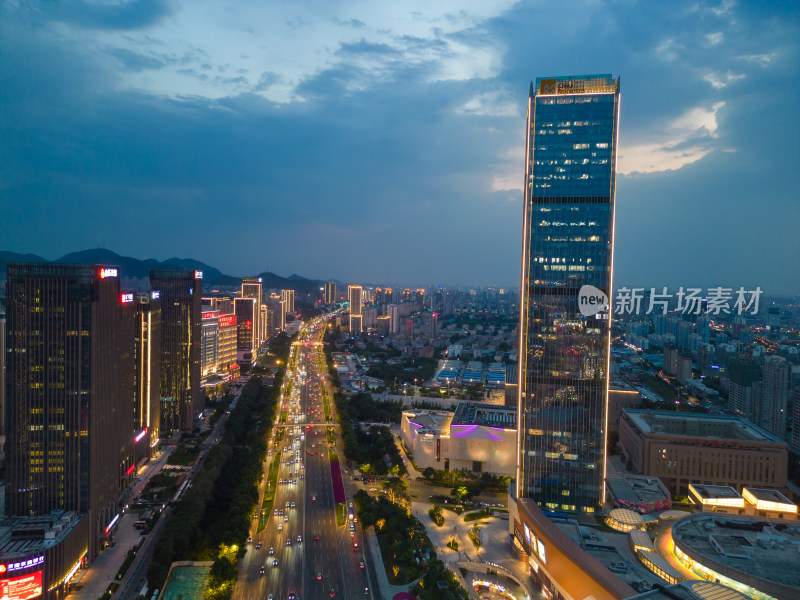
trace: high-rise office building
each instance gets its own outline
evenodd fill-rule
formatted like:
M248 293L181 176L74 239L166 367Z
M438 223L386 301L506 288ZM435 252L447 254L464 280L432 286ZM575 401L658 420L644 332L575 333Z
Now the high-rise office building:
M531 499L551 510L592 512L601 509L605 496L606 417L610 336L609 298L612 287L612 268L619 92L619 80L609 75L537 78L535 90L531 83L526 126L525 197L522 256L518 421L519 441L515 496Z
M438 318L436 312L426 312L426 319L427 337L430 339L435 341L437 338L437 328Z
M51 264L9 264L7 284L7 466L5 491L7 515L25 516L46 515L59 509L89 515L88 559L94 559L118 514L118 502L125 480L133 472L133 335L134 313L133 294L121 294L118 267Z
M348 296L350 315L350 333L361 333L362 329L362 287L359 285L348 285Z
M284 301L287 313L295 313L294 300L294 290L281 290L281 299Z
M378 309L379 308L373 305L368 306L364 306L362 309L362 330L365 331L373 329L377 326Z
M286 320L286 313L285 304L279 294L271 293L267 302L268 309L269 333L272 335L279 333L285 330Z
M237 318L235 314L220 314L218 321L219 332L218 355L218 364L217 369L220 373L229 375L232 377L237 377L239 373L239 369L237 357L238 337L238 333Z
M396 304L389 304L387 307L387 313L390 318L390 322L389 329L391 334L396 334L399 332L400 324L400 317L399 306Z
M332 304L336 302L337 298L337 293L336 286L335 282L328 282L325 284L324 295L324 302L327 304Z
M252 364L255 358L256 341L255 328L255 322L256 314L261 311L256 311L256 299L252 298L236 298L234 301L234 310L238 325L237 336L237 359L240 365L247 365Z
M255 299L255 308L252 321L252 328L254 339L254 347L258 349L264 338L262 335L261 312L260 308L263 301L263 295L262 282L260 277L246 277L242 279L241 292L241 297Z
M287 313L286 302L283 300L278 300L278 307L277 315L279 319L277 324L280 332L286 331L286 317Z
M6 394L6 339L5 328L6 319L4 309L0 305L0 434L5 434L5 414L6 408L5 404Z
M762 385L760 402L756 417L756 424L783 441L786 433L788 411L790 364L781 356L769 356L765 358L762 373Z
M154 291L159 294L161 305L161 419L160 428L162 432L192 431L195 417L202 411L201 368L201 328L202 272L183 270L150 270L151 297Z
M134 425L135 459L137 463L152 456L153 450L159 439L160 426L161 330L161 307L159 293L145 294L137 296L135 307L134 362L134 385L135 389L134 406Z
M215 311L205 311L202 313L201 326L201 377L205 378L217 372L219 359L219 313Z
M761 374L761 366L755 361L737 357L733 357L728 362L728 374L729 380L727 409L754 422L754 418L756 407L760 401L761 386L760 382Z
M259 339L263 341L267 339L268 335L268 331L267 327L268 321L268 312L266 304L261 304L259 310L260 317L259 318Z
M800 386L792 388L792 408L793 424L791 436L790 446L793 452L800 454Z

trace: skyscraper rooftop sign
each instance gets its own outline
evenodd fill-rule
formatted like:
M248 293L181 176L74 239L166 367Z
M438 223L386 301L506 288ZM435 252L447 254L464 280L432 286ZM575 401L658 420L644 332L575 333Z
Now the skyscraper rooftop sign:
M539 80L538 95L578 94L597 93L612 93L616 91L617 82L614 79L602 77L597 78L579 79L563 79L551 78Z

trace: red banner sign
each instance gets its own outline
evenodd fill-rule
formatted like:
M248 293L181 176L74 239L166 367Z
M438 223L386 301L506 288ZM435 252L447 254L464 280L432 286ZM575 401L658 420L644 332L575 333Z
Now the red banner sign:
M42 595L43 590L42 581L42 570L29 574L7 579L0 580L0 598L3 600L31 600Z
M229 327L237 325L237 317L234 315L223 315L219 317L219 327Z

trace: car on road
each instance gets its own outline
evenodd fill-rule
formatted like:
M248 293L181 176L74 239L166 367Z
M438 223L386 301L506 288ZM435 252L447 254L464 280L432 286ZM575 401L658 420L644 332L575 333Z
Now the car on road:
M295 507L295 502L291 502L291 508L295 508L296 506Z
M274 600L274 598L273 594L270 593L268 597L268 600Z
M330 588L329 597L335 597L335 592L334 588Z
M319 535L315 535L314 537L314 541L319 541L320 538Z
M259 573L260 574L262 575L265 574L265 567L263 564L260 568Z
M317 580L321 580L322 578L322 574L321 572L317 572L316 577Z
M271 546L268 553L270 555L274 555L274 547Z
M291 540L289 539L287 539L286 544L286 546L291 546Z
M262 546L262 543L257 543L259 544L256 544L255 548L258 550L260 550Z
M248 537L247 542L248 544L252 543L252 537Z
M359 560L359 567L362 569L366 568L365 567L365 565L362 559L360 562Z
M273 566L277 567L278 565L278 560L279 559L275 558L273 560Z
M312 496L312 501L316 501L316 496Z
M288 600L296 600L296 596L295 596L294 592L290 592L288 598Z
M302 542L302 537L303 536L299 535L297 537L297 542L300 543Z

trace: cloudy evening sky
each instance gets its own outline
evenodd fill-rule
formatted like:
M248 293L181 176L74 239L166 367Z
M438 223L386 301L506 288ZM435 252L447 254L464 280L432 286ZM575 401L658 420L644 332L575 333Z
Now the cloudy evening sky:
M800 194L797 183L800 161L800 13L795 2L508 1L442 0L366 1L72 0L68 2L0 1L0 249L35 253L53 259L72 251L102 246L136 258L193 257L238 276L265 270L346 281L403 284L519 285L525 110L530 80L538 76L608 73L621 76L622 102L617 198L615 283L646 286L710 285L761 286L767 294L800 292Z

